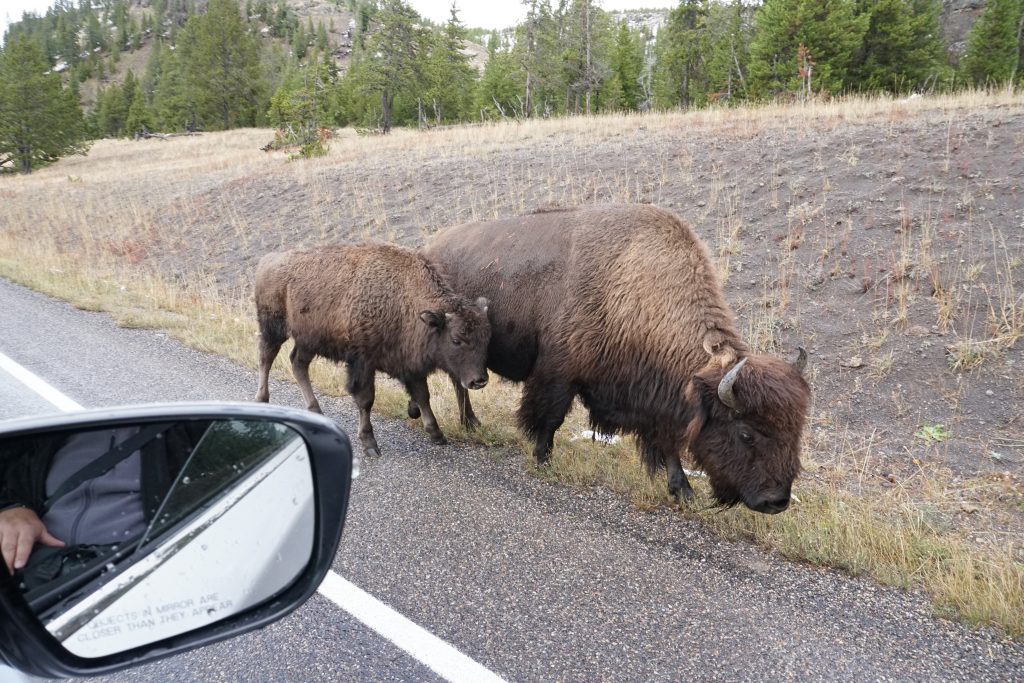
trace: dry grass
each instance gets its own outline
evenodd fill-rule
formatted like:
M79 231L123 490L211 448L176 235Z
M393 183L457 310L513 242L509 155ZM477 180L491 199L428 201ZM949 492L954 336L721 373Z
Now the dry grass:
M123 326L164 329L186 343L255 367L256 330L245 285L226 286L213 279L218 257L213 238L197 247L210 253L210 278L180 281L149 263L154 250L173 254L181 235L218 231L240 245L276 248L289 236L268 237L247 222L241 196L229 196L213 217L201 197L208 190L268 174L301 187L316 216L320 240L336 239L338 189L323 180L323 171L344 162L365 160L411 168L428 159L485 155L511 145L525 146L553 138L568 158L597 138L609 138L645 128L661 131L706 130L720 137L751 137L766 129L834 128L860 122L893 124L915 116L947 131L958 110L1021 104L1019 96L1004 91L908 100L868 99L756 108L489 124L422 133L400 130L387 137L361 137L343 130L326 157L290 165L257 149L270 138L267 130L250 130L161 141L99 141L87 158L72 158L32 176L0 178L0 274L89 310L109 311ZM809 462L796 490L801 502L786 514L770 518L740 510L709 512L700 503L688 511L723 535L754 540L794 559L835 567L901 586L923 586L939 604L973 622L995 625L1016 636L1024 635L1024 571L1016 539L979 546L947 523L967 494L977 506L995 495L983 485L972 491L950 484L941 473L924 471L897 483L870 481L866 464L878 444L843 435L825 412L816 412L811 421L821 432L806 449L830 467ZM861 342L876 354L870 370L876 380L888 375L898 358L890 348L920 295L913 271L918 267L932 283L937 326L960 335L948 352L955 371L969 369L1014 347L1024 331L1024 293L1019 292L1020 259L992 227L991 254L965 254L965 263L950 267L934 253L934 216L913 217L901 212L902 234L887 266L891 275L874 287L880 297L877 328L863 334ZM458 410L446 379L432 377L433 408L451 440L509 446L521 450L525 467L537 476L579 486L606 486L644 507L670 505L662 476L650 481L641 467L630 438L610 446L574 438L586 427L584 411L575 409L557 438L552 467L538 472L529 458L530 447L513 426L519 388L497 381L472 397L484 428L470 434L458 426ZM549 202L634 201L690 178L692 158L651 158L652 173L623 183L622 177L566 176L552 158L547 171L521 170L524 180L499 197L458 187L445 200L463 206L471 218L489 218L534 207L530 173L541 173ZM771 253L776 276L754 284L753 302L744 309L746 339L759 351L780 351L782 330L799 317L800 250L822 225L831 225L826 199L785 207L788 231ZM752 227L742 224L745 198L717 178L699 209L715 227L717 261L722 278L742 277ZM391 239L395 226L385 191L415 200L416 187L380 188L367 181L346 211L355 237ZM839 275L842 233L826 233L822 243L812 245L823 276ZM407 397L396 383L379 380L376 410L403 419ZM318 360L311 369L318 392L341 394L344 383L341 370ZM780 188L803 183L785 174L783 159L771 159L766 201L778 204ZM422 218L423 236L442 226L441 214ZM993 287L971 288L986 268L996 273ZM848 166L859 163L860 149L847 149L839 156ZM285 378L287 348L280 356L274 372ZM153 206L175 206L170 218L154 213Z

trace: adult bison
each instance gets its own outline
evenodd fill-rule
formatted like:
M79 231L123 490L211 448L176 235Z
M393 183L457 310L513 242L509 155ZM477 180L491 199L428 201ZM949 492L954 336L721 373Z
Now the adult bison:
M799 445L810 398L809 386L801 375L807 358L802 348L795 363L751 353L737 333L733 315L723 295L707 249L688 224L670 212L645 205L616 205L539 212L525 217L453 227L436 235L424 253L444 268L454 288L490 299L492 332L487 367L509 379L525 382L518 417L521 428L535 440L534 454L539 463L547 462L555 433L577 395L582 401L596 430L635 434L648 471L666 466L670 493L680 499L694 495L679 461L684 447L707 474L716 499L725 505L744 504L759 512L776 513L788 507L792 483L800 470ZM463 424L478 424L465 390L456 385Z
M480 389L488 383L485 361L490 335L486 299L471 301L454 292L435 266L417 252L392 245L368 244L271 253L261 258L256 271L255 296L260 336L258 401L269 402L268 374L283 342L290 336L295 340L290 363L309 410L322 412L311 385L307 368L315 355L347 364L347 390L360 410L359 438L367 455L379 454L370 419L376 371L382 371L400 380L422 409L424 426L435 443L446 442L430 408L426 377L439 367L447 372L460 389Z

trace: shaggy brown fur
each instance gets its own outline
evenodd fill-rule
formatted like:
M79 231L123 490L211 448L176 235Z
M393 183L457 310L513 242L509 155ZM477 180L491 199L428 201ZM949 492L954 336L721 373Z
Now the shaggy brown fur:
M292 369L310 410L322 412L309 380L308 365L316 355L347 364L347 388L360 410L360 439L367 454L379 454L369 417L374 398L374 372L382 371L402 381L422 411L424 426L435 442L445 442L429 404L426 377L440 366L454 378L461 388L481 389L487 382L485 358L490 335L486 299L471 301L455 293L440 272L417 252L383 243L270 253L261 260L256 270L255 297L260 333L260 377L256 401L269 401L268 374L283 342L292 336L295 345L291 355Z
M707 249L691 228L674 214L648 205L616 205L543 212L507 220L458 226L441 232L425 250L429 258L443 265L455 288L490 298L492 330L487 366L507 378L525 382L519 417L520 426L535 439L534 453L540 463L548 459L553 437L576 396L588 407L592 424L603 431L635 433L649 471L666 466L671 494L682 498L693 495L678 458L685 447L708 475L716 495L723 504L742 502L754 509L776 513L788 504L791 484L799 470L799 441L811 394L798 368L772 357L752 355L738 334ZM718 399L717 387L725 373L744 357L748 358L733 387L740 410L731 410ZM466 393L457 388L466 425L477 423Z

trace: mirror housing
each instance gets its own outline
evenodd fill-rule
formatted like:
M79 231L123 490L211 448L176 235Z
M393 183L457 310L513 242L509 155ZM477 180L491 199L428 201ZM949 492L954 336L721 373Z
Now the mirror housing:
M305 411L253 403L203 403L154 405L94 410L10 421L0 424L0 443L13 439L41 437L58 432L115 429L152 423L187 421L243 421L286 426L304 441L312 487L312 540L308 561L288 583L267 598L210 623L195 626L174 635L96 657L84 657L74 654L55 637L26 601L22 587L8 571L4 562L0 562L0 660L31 675L54 678L105 674L221 641L262 627L290 613L314 593L333 562L343 527L351 484L353 461L350 443L345 433L327 418ZM225 497L246 479L242 478L220 484L215 494ZM193 588L196 594L203 594L204 585L200 579ZM287 505L294 503L289 493ZM254 536L262 530L253 528Z

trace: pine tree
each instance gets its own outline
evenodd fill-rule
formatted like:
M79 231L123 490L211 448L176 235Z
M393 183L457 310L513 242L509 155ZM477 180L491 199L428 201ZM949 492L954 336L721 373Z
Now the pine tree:
M66 13L61 13L57 19L56 32L56 38L59 50L62 57L69 67L74 67L80 62L80 49L78 44L76 27Z
M433 36L432 44L425 71L427 87L423 97L422 105L438 126L446 121L457 121L466 116L477 74L467 55L462 52L466 37L466 31L458 17L458 10L453 2L449 20L438 35Z
M380 127L384 133L390 132L394 119L396 98L400 93L408 97L422 80L420 58L424 42L423 29L417 28L418 16L403 0L383 0L377 16L380 28L367 39L367 48L357 63L354 75L361 91L378 99ZM415 103L415 96L410 100Z
M869 16L869 24L852 70L853 79L858 90L885 90L891 92L903 92L923 87L944 77L948 69L946 65L946 49L941 37L939 18L941 7L936 0L859 0L860 12Z
M142 133L149 132L152 128L152 115L142 96L136 96L132 101L126 117L123 129L123 135L127 137L134 137Z
M695 103L701 103L706 99L707 85L707 73L703 59L708 39L708 0L683 0L678 7L670 11L667 23L659 33L656 47L655 94L656 102L661 106L677 106L687 109Z
M190 42L182 64L184 77L189 95L195 99L198 124L211 129L229 129L234 127L254 125L264 101L264 85L259 56L259 47L255 37L249 33L236 0L211 0L206 14L191 17L186 25Z
M307 65L299 66L294 63L284 76L281 84L271 99L268 115L270 123L284 133L284 138L288 143L301 145L300 156L319 156L327 151L319 135L320 128L333 124L332 107L334 103L329 94L333 88L337 75L332 63L322 60L317 52L313 52Z
M308 39L306 31L301 23L299 23L292 34L290 42L291 42L293 52L296 58L300 60L305 58L308 48Z
M111 12L116 33L116 39L114 44L119 52L128 49L129 45L129 23L127 6L125 0L114 0Z
M95 12L90 9L86 18L86 49L91 55L96 48L105 49L107 44L106 35Z
M521 102L513 108L521 116L528 118L538 114L547 115L559 109L558 103L564 90L563 57L560 31L563 18L555 15L549 0L522 0L527 6L527 15L525 21L517 27L515 45L512 52L521 72L522 83ZM508 65L502 65L501 71L507 71Z
M869 22L869 14L856 14L854 0L766 0L755 16L755 34L750 48L751 56L749 81L753 97L769 97L784 91L793 92L800 91L803 85L797 57L801 45L806 48L813 66L808 79L812 90L838 94L851 86L849 70L860 47Z
M60 75L50 72L47 57L39 46L26 37L9 38L0 52L0 169L12 169L25 173L70 154L86 154L88 147L85 137L86 131L77 92L73 89L63 87Z
M590 114L595 108L595 98L603 83L612 74L608 64L610 30L607 14L597 6L593 0L572 0L565 15L564 43L566 47L562 57L565 69L566 93L566 109L575 114L583 113Z
M328 33L324 23L320 21L317 26L315 43L317 48L321 53L325 53L328 51L329 47Z
M155 92L160 82L163 68L164 49L162 40L159 38L153 41L152 46L143 75L140 82L140 91L144 100L147 105L152 105L154 100Z
M476 88L475 101L475 110L482 118L495 119L518 115L522 116L523 101L521 88L522 80L522 72L516 58L508 48L501 45L501 39L495 31L488 42L488 59Z
M741 0L734 0L729 4L712 3L709 8L706 63L707 81L706 101L722 103L745 99L747 94L747 74L749 62L749 46L753 33L752 12Z
M962 65L963 75L969 82L979 86L990 85L1001 85L1017 81L1021 75L1022 37L1024 30L1024 0L987 0L985 8L969 34L967 48Z
M160 76L154 88L151 112L154 129L168 131L195 130L199 125L195 98L190 96L189 87L183 66L191 41L186 30L177 46L178 51L165 53L160 62Z
M643 96L640 81L644 66L644 47L641 34L637 31L630 29L628 22L622 20L619 25L611 59L612 81L609 85L611 90L603 94L603 102L606 108L618 108L615 104L615 88L619 90L619 100L621 108L632 110L638 110Z

